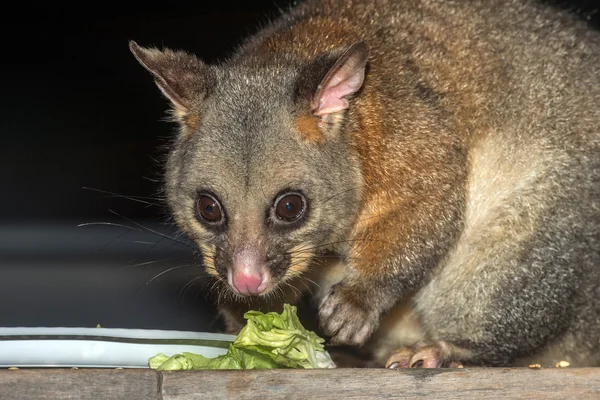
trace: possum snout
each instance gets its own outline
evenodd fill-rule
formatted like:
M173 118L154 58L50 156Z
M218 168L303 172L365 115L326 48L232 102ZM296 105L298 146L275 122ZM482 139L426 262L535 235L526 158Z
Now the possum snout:
M232 289L237 293L244 296L258 295L264 292L269 285L271 279L271 275L265 261L257 252L250 249L243 249L234 254L232 266L228 270L228 282Z

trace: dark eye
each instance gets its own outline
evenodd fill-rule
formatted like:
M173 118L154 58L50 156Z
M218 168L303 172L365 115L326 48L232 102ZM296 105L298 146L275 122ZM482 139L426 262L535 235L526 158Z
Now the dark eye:
M288 193L281 196L276 200L275 205L275 213L278 219L288 222L294 221L300 218L304 214L306 201L304 197L300 194L296 193Z
M219 202L213 197L209 195L200 195L197 201L196 206L196 211L199 218L209 223L216 223L220 222L223 218L223 214L221 206Z

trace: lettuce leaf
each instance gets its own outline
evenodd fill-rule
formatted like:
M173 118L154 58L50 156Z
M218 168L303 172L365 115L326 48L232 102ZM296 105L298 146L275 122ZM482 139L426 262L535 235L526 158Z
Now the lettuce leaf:
M160 370L232 369L310 368L332 368L336 367L324 346L324 340L311 331L304 328L297 316L297 308L288 304L284 304L284 311L280 314L275 312L263 313L256 311L249 311L243 316L247 321L246 325L240 332L236 339L229 347L227 353L214 358L206 358L201 355L185 352L169 357L161 353L149 359L150 368Z

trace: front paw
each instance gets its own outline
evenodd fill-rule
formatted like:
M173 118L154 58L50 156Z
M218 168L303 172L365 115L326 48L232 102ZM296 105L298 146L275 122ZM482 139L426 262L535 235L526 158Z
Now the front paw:
M379 324L380 314L373 306L367 293L351 286L345 284L342 282L333 286L329 292L323 299L319 308L319 316L321 327L326 335L330 337L330 343L334 345L344 345L361 346L368 340Z

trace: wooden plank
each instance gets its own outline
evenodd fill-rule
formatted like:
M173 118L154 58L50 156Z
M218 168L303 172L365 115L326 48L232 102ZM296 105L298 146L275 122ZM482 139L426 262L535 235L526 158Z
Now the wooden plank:
M333 370L277 370L255 371L207 371L163 372L162 396L164 400L227 399L307 399L311 400L350 399L411 399L423 397L429 399L563 399L600 399L600 368L531 369L479 368L434 370L430 369L418 369L398 371L382 369L348 369L341 368Z
M15 371L0 370L0 400L7 400L61 400L65 399L100 400L142 399L147 400L244 399L268 400L273 399L307 399L311 400L328 399L412 399L421 397L446 400L471 398L478 399L600 399L600 368L552 368L536 370L513 368L420 369L396 371L381 369L360 369L340 368L329 370L205 371L159 372L147 369L78 369L23 369Z
M21 369L17 370L0 370L0 400L96 400L128 400L137 399L160 400L160 374L153 370L145 369Z

